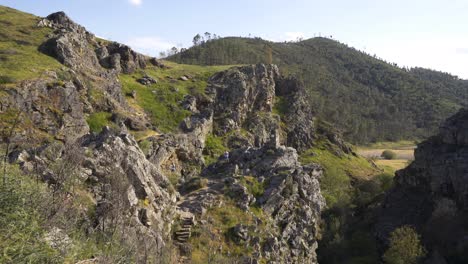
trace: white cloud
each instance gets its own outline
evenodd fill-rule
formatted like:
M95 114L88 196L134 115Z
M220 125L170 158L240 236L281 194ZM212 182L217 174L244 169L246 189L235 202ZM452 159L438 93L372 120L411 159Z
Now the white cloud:
M142 4L142 0L128 0L130 4L137 6L140 6Z
M127 46L128 45L137 51L146 54L154 56L157 56L159 52L164 51L166 51L176 45L157 37L137 37L126 41Z

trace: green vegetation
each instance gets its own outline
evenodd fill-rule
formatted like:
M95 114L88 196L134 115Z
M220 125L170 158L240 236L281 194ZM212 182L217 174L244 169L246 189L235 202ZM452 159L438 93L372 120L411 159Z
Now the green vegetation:
M260 183L256 177L248 176L243 176L240 180L241 184L245 186L250 194L257 198L262 197L265 191L265 187L266 183L264 182Z
M23 176L18 169L14 167L8 167L4 185L0 186L0 248L2 248L2 254L0 254L0 263L60 263L59 253L44 242L44 238L46 231L42 226L44 219L40 212L40 208L48 197L47 187L42 183L37 183L31 178Z
M37 25L41 18L25 13L0 5L0 84L8 84L42 76L45 71L60 69L61 64L53 58L46 55L38 51L38 47L47 39L47 35L51 33L53 29L47 28L38 28Z
M196 264L213 263L228 263L227 260L232 261L237 258L248 256L254 252L253 248L235 239L232 234L232 228L238 224L242 224L247 226L251 225L255 225L255 216L238 208L232 200L224 200L222 207L213 207L206 212L204 219L207 224L195 226L189 241L192 246L192 263ZM257 212L257 216L262 220L263 225L259 227L259 230L265 229L265 225L268 221L261 212ZM262 238L262 234L252 231L250 235ZM271 233L273 230L269 230Z
M322 237L318 251L319 263L379 263L379 256L375 239L372 233L373 215L367 208L379 200L381 195L391 187L394 171L389 168L385 170L376 167L363 157L346 154L337 155L337 151L329 141L325 139L317 140L315 147L301 154L300 160L303 164L316 163L321 164L325 172L320 180L322 194L326 200L328 208L323 212Z
M385 263L390 264L414 264L418 262L418 260L425 256L426 252L422 245L421 246L420 237L416 231L412 227L406 226L398 228L391 233L390 241L390 245L389 247L383 256Z
M273 62L278 65L283 74L296 76L304 82L311 97L311 101L317 116L334 124L343 131L346 139L355 143L366 143L380 141L396 141L404 139L422 139L436 132L440 122L468 103L468 82L447 74L418 68L409 70L387 62L359 51L346 45L327 38L315 38L293 43L275 43L260 39L230 37L206 41L172 56L168 59L176 62L201 65L248 64Z
M391 160L395 159L397 156L397 155L394 151L388 150L384 150L381 155L384 159Z
M305 152L301 155L300 160L303 164L314 163L320 164L324 169L324 176L321 180L321 187L322 193L327 202L328 206L332 207L338 204L346 204L350 202L352 195L353 189L351 185L353 180L367 180L379 173L381 173L364 158L351 155L344 155L341 157L331 152L326 146L332 143L325 141L327 142L318 143L316 147Z
M401 141L381 142L375 142L370 144L362 145L364 146L359 146L359 148L364 149L401 149L414 148L414 146L419 142L415 141L405 140L399 140Z
M286 100L282 97L280 96L276 96L275 99L275 101L273 109L273 113L279 116L283 116L287 111L288 107L289 107Z
M217 160L227 149L224 144L223 139L223 138L215 136L216 135L209 134L206 138L205 144L205 148L203 152L204 153L204 157L206 164L210 164L217 161Z
M90 130L96 133L100 133L103 128L111 123L110 119L112 115L111 113L105 112L97 112L89 115L88 119L87 117L87 122L90 128Z
M186 95L192 95L198 97L204 97L208 78L216 72L229 68L229 66L209 66L182 65L169 62L163 62L169 67L162 69L150 66L133 74L120 74L120 80L123 86L123 91L127 97L127 101L134 107L143 109L149 116L153 124L162 132L173 132L177 130L183 119L189 116L190 112L182 108L180 104ZM156 79L158 83L148 86L142 85L136 81L146 75ZM180 76L190 76L190 80L186 81L180 80ZM134 99L132 95L135 91L136 95Z
M104 232L99 232L86 236L87 223L92 224L90 218L94 217L95 206L90 194L78 185L73 186L74 194L73 199L65 199L70 187L63 186L64 189L55 189L38 180L32 175L24 175L17 167L8 165L0 189L0 247L2 251L0 258L0 263L74 263L80 260L88 259L94 256L100 256L111 261L121 260L125 262L132 262L131 247L122 242L118 235ZM58 233L53 232L53 226L58 227ZM54 245L49 241L55 241Z

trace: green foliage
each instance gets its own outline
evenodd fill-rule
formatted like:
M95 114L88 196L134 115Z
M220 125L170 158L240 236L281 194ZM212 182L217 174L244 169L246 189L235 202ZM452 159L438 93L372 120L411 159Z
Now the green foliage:
M44 202L48 201L48 195L46 186L33 180L34 179L25 176L15 167L8 166L5 180L6 184L0 187L0 247L2 251L0 255L0 263L61 263L59 253L46 244L44 238L46 230L42 226L44 220L40 210Z
M420 241L420 237L416 231L411 227L407 226L403 226L394 230L391 234L390 239L390 245L389 247L383 256L385 263L390 264L412 264L416 263L421 258L425 256L426 252Z
M228 149L224 146L223 139L224 138L218 137L212 134L208 134L206 138L205 145L205 149L203 150L205 162L208 164L210 164L217 161L217 159Z
M161 69L149 65L145 70L132 74L120 74L120 80L123 86L123 91L127 96L127 100L130 105L138 107L144 110L150 117L153 125L162 132L173 132L178 130L179 126L183 119L190 115L190 112L182 108L180 104L185 95L204 96L208 78L216 72L229 68L228 66L208 66L180 65L169 62L165 62L168 68ZM157 80L157 83L149 86L143 85L135 81L147 74ZM191 80L185 81L178 79L184 75L192 76ZM131 95L134 90L136 94L135 100Z
M5 84L14 83L17 81L12 77L10 76L0 75L0 84Z
M391 160L396 159L397 155L394 151L388 150L384 150L381 155L384 159Z
M243 176L240 181L242 185L244 185L246 187L250 194L257 198L262 197L265 191L265 182L259 182L257 178L252 176Z
M53 29L47 28L40 28L36 26L41 18L25 13L0 5L0 72L2 76L0 76L0 83L11 83L42 76L45 71L52 70L56 70L60 69L61 65L58 61L38 51L38 46L47 40L47 35L51 33Z
M317 116L334 124L343 131L346 139L355 143L364 143L380 141L395 141L403 139L421 139L435 133L441 121L454 113L468 102L468 82L447 74L418 68L410 70L401 68L336 41L324 38L317 38L291 43L275 43L259 39L229 37L210 41L194 47L168 58L174 62L203 65L242 64L269 63L266 48L271 49L273 63L278 64L283 74L293 74L304 82L311 97L311 104L314 108Z
M372 232L372 226L375 221L372 212L367 214L365 209L383 194L391 185L393 176L392 171L381 171L364 158L357 156L345 154L338 155L332 144L326 139L317 140L315 147L301 154L300 161L304 164L315 162L323 166L324 173L320 181L322 193L327 202L328 209L323 212L322 237L318 251L319 263L378 263L379 257L375 239Z
M284 98L280 96L276 96L275 99L275 101L273 109L273 113L279 115L279 116L283 116L287 111L289 106Z
M138 144L140 148L145 155L148 155L148 153L151 147L152 143L152 142L146 139L144 140L142 140L138 142Z
M87 118L87 122L89 126L91 131L98 133L106 126L110 124L110 118L113 114L106 112L95 112L97 113L93 113Z
M196 264L213 263L238 263L232 260L242 257L249 256L253 253L253 248L247 244L239 244L233 239L231 231L237 224L242 224L247 226L251 225L255 225L255 220L258 216L262 221L263 225L257 226L260 232L249 234L255 236L262 237L261 230L263 230L265 234L273 232L276 230L265 230L265 224L269 221L265 217L262 212L257 212L256 216L237 207L232 200L223 200L223 206L210 208L204 216L205 224L196 226L189 241L192 246L192 263Z
M300 156L300 160L303 164L314 163L320 164L324 170L324 175L320 181L322 194L325 198L329 207L332 207L338 204L341 205L346 205L352 202L353 190L351 183L353 179L365 179L370 175L375 175L379 173L377 169L375 168L364 158L351 155L338 156L330 151L327 147L331 143L327 141L322 143L318 142L316 147L306 151Z

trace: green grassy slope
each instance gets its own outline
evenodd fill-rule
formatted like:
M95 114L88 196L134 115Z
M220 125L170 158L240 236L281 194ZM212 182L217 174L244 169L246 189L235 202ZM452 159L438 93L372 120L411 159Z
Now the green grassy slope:
M451 115L468 102L468 82L449 75L427 70L415 69L410 71L388 63L356 50L336 41L324 38L315 38L295 43L274 43L260 39L240 38L231 37L209 41L172 56L169 60L182 63L205 65L253 63L277 63L284 74L293 74L303 80L312 96L311 102L318 116L337 125L343 131L346 138L355 143L365 143L377 141L394 141L404 139L419 139L434 134L441 120Z
M41 18L6 7L0 5L0 84L6 84L13 83L27 79L39 77L47 70L55 70L60 68L61 64L53 58L38 51L38 47L48 38L45 37L53 31L49 28L38 28L37 24Z
M152 124L158 128L161 132L173 132L177 130L179 124L185 117L189 116L190 112L181 108L180 103L186 94L196 95L204 95L207 84L208 78L217 72L227 69L232 66L207 66L185 65L168 62L164 63L168 68L162 69L150 66L145 69L132 74L121 74L120 78L127 101L134 107L142 109L151 118ZM157 83L149 86L142 85L136 81L145 75L145 74L157 80ZM184 81L179 78L184 75L191 76L190 80ZM136 98L131 97L134 90L136 93Z

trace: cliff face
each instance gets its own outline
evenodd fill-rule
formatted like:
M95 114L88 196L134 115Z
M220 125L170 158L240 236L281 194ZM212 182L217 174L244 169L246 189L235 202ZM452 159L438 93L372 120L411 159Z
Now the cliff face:
M412 225L422 234L423 240L430 252L430 263L445 263L440 261L443 257L447 263L463 262L467 260L466 251L467 246L466 239L466 211L467 207L468 167L467 159L468 155L468 110L462 110L449 119L441 126L439 134L419 144L415 152L415 161L405 169L398 172L395 181L395 185L387 195L382 207L376 229L379 238L385 241L391 231L402 225Z
M158 134L150 118L123 93L119 75L142 71L150 63L157 69L163 65L154 58L148 58L123 45L99 40L62 13L55 13L39 21L38 26L54 29L38 50L57 59L65 67L40 78L24 81L9 89L4 89L0 98L0 113L21 118L6 142L10 143L10 162L18 164L24 172L36 175L59 191L69 181L84 187L87 196L91 197L93 213L83 217L88 234L103 232L110 228L121 231L124 241L145 245L145 251L137 247L134 261L144 263L152 253L159 261L170 261L166 254L174 254L179 261L185 263L198 256L207 256L198 261L239 261L249 263L315 263L320 214L325 205L318 182L323 172L319 165L302 166L298 159L298 152L311 147L318 136L315 128L314 117L306 99L307 95L301 83L294 79L282 77L275 65L256 65L237 67L218 73L211 77L203 93L194 95L187 94L178 104L189 113L174 133ZM90 133L89 116L103 111L111 114L106 127L99 133ZM335 133L329 132L326 136L343 152L350 152L349 148ZM225 146L215 159L208 161L207 157L211 155L213 140L221 140ZM149 132L144 150L133 135Z

